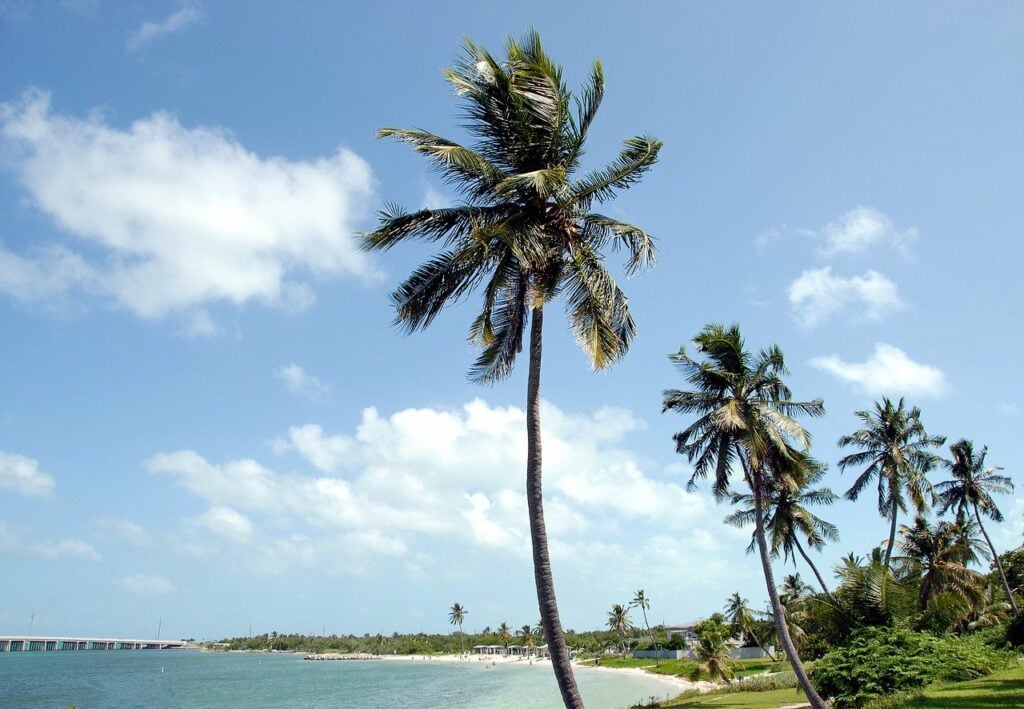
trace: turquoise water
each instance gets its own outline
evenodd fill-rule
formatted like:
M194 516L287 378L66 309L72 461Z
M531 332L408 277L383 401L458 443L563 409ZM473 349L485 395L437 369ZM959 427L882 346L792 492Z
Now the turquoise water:
M319 707L496 709L500 708L539 709L560 706L560 698L550 666L459 664L417 661L304 661L301 655L214 653L166 650L162 651L123 651L41 652L0 654L0 707L62 707L76 703L80 709L101 707ZM616 709L655 696L663 699L672 689L658 679L583 669L575 674L587 706L593 709Z

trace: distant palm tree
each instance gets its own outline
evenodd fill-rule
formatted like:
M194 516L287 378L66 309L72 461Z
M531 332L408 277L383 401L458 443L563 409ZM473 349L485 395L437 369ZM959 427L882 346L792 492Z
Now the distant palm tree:
M460 652L464 654L464 646L463 642L464 636L462 632L462 625L466 615L468 615L468 611L460 604L456 602L452 606L449 613L450 624L458 626L460 637Z
M782 351L776 346L763 350L755 357L746 351L738 326L725 327L714 323L706 326L694 339L698 352L706 355L703 363L691 359L683 348L669 359L678 365L693 390L668 390L664 391L663 410L698 415L697 421L674 436L677 452L687 455L694 468L689 487L714 472L713 492L718 501L729 495L730 476L738 463L742 478L754 497L755 535L778 636L801 686L813 709L824 709L825 704L812 685L790 636L776 588L765 532L766 496L774 483L765 479L775 473L770 463L774 456L784 455L795 444L804 451L810 444L810 434L791 417L800 414L819 416L824 414L823 401L795 402L782 378L787 372Z
M535 635L533 630L529 624L527 624L522 626L516 633L517 636L522 638L524 643L525 643L531 652L535 643Z
M942 460L943 464L952 475L954 479L937 484L936 490L940 505L939 513L943 514L953 508L957 509L958 516L963 517L968 512L972 513L987 543L1014 615L1019 613L1018 608L999 557L989 536L983 525L981 517L983 513L995 522L1003 522L1003 516L992 498L992 494L1009 494L1015 489L1009 476L997 474L1003 469L997 466L985 467L987 447L983 447L980 453L975 453L972 442L964 438L950 446L953 460Z
M831 592L817 568L804 549L800 541L802 535L810 547L820 551L827 541L836 541L839 537L837 527L813 514L805 505L830 505L839 499L829 488L807 489L820 480L827 467L800 451L792 451L773 463L780 468L769 482L778 481L767 489L765 502L766 512L765 525L768 531L772 558L776 558L781 554L795 563L794 548L811 569L825 594L834 601ZM726 523L742 528L754 522L754 495L737 493L732 496L732 503L743 507L725 518ZM753 537L747 552L752 552L757 544Z
M754 620L753 613L749 607L747 599L742 598L738 592L734 592L728 600L725 609L725 616L732 626L734 632L738 632L753 639L756 645L774 661L778 661L776 657L766 649L754 630Z
M639 607L642 611L645 626L647 630L652 644L656 650L659 650L648 621L646 612L650 607L650 600L646 595L644 589L638 589L628 607Z
M656 252L652 238L642 229L593 211L594 203L610 201L616 192L634 185L656 161L663 143L646 135L628 139L615 162L584 175L578 175L587 135L605 93L601 62L595 62L584 90L576 98L566 89L560 69L544 51L538 34L532 30L520 42L509 38L505 59L500 61L483 48L467 40L464 57L446 75L464 104L467 127L477 143L471 148L421 130L382 129L378 134L412 144L460 193L463 201L456 206L407 212L389 205L376 230L361 236L366 250L388 250L400 242L418 239L440 244L443 252L417 269L393 294L397 322L410 332L427 327L447 304L458 302L478 288L483 288L483 308L470 327L470 340L482 350L471 371L472 379L488 384L511 374L529 322L529 371L527 381L527 442L526 491L538 602L562 699L567 707L582 707L558 613L543 511L540 388L543 313L546 305L562 293L566 296L570 327L596 369L607 368L626 353L636 329L626 298L605 266L602 250L625 248L627 275L652 265Z
M619 637L622 654L625 655L626 651L625 637L633 628L629 618L628 609L620 604L616 603L612 607L608 614L607 626L611 630L615 631Z
M811 589L800 577L800 573L785 575L779 589L781 597L787 601L800 601L811 593Z
M512 632L510 627L504 620L497 629L497 635L499 639L503 644L506 651L507 651L509 642L512 636Z
M879 514L890 521L890 532L883 565L889 569L896 536L898 513L907 510L907 497L920 515L927 507L925 496L931 488L925 475L938 463L939 457L929 449L942 445L946 439L941 436L928 436L920 419L920 409L916 407L906 411L903 397L895 406L887 396L880 403L876 402L874 411L861 411L855 412L865 426L849 435L842 436L837 443L841 447L853 446L862 449L843 458L838 463L840 470L867 465L844 496L854 501L873 479L877 479L878 505Z

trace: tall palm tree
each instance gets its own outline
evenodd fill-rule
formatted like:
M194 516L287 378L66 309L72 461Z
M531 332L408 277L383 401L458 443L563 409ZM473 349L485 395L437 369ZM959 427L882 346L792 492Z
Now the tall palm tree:
M742 598L738 592L734 592L729 598L724 609L726 618L730 623L734 632L738 632L753 639L757 646L770 657L771 661L777 661L776 657L766 649L754 630L754 620L753 613L749 607L747 599Z
M625 655L626 650L625 637L633 628L628 612L628 608L616 603L612 607L608 614L607 626L611 630L615 631L618 635L623 656Z
M507 653L509 642L512 636L512 631L509 625L503 621L497 629L497 635L499 639L503 644Z
M765 531L766 497L773 483L764 478L775 474L769 460L774 456L784 455L795 445L803 450L809 448L810 436L791 416L801 414L819 416L824 414L823 401L795 402L782 378L787 372L782 351L776 346L763 350L755 356L745 350L739 327L708 324L694 339L697 351L705 356L702 362L689 358L684 348L669 357L680 369L693 390L665 390L662 409L699 416L695 422L674 436L677 452L687 455L694 468L688 487L696 487L696 481L714 473L713 491L717 500L727 497L735 464L754 497L755 534L777 633L803 690L814 709L824 709L825 703L813 688L788 631L775 583Z
M982 523L982 513L996 522L1003 522L1003 516L992 498L992 494L1009 494L1015 489L1009 476L997 474L1003 469L996 466L985 467L986 446L977 454L970 440L963 439L949 446L953 459L941 461L954 478L936 485L941 515L955 507L959 516L963 517L968 511L973 514L990 550L1014 615L1019 613L1018 608L1004 571L1002 564L989 536Z
M938 463L939 457L929 449L942 445L946 439L941 436L928 436L920 419L920 409L915 407L907 411L903 397L895 406L887 396L880 403L876 402L874 411L858 411L855 415L863 421L864 427L839 439L838 447L854 446L862 450L844 457L838 463L840 470L867 465L844 496L854 501L873 479L877 479L878 505L879 514L890 521L890 532L885 553L884 566L889 569L896 536L898 513L907 511L907 497L918 514L923 513L927 506L925 495L931 488L925 475Z
M811 588L800 577L799 573L784 576L782 584L780 584L779 589L782 598L787 602L794 601L800 601L808 596L811 592Z
M635 594L632 600L627 607L636 607L641 609L643 615L644 623L649 635L652 644L657 651L658 647L649 624L646 612L650 607L650 600L646 595L644 589L639 589Z
M461 604L456 602L451 607L449 614L450 624L458 626L460 637L460 652L464 654L464 636L462 632L462 624L468 612Z
M527 442L526 489L538 602L562 699L567 707L582 707L559 619L543 514L540 394L543 314L546 303L564 293L570 327L596 369L605 369L625 354L636 330L626 297L604 266L602 250L624 248L628 254L625 270L630 275L653 264L656 252L652 239L643 229L592 211L595 203L609 201L617 191L630 187L656 162L662 143L646 135L628 139L619 157L607 166L584 175L578 175L586 137L605 93L601 62L595 62L586 85L575 98L565 86L560 69L543 50L538 33L531 31L520 41L508 39L505 59L500 61L483 48L467 40L464 54L446 75L463 102L468 130L477 142L470 148L422 130L383 129L378 134L412 144L459 192L463 200L456 206L410 212L388 206L376 231L362 235L362 246L369 250L387 250L401 242L416 239L439 243L442 253L418 268L392 295L398 323L410 332L427 327L446 304L457 302L481 286L484 306L470 328L469 339L482 350L470 372L472 379L489 384L511 373L529 322L529 371L527 385Z
M534 646L535 640L535 635L533 630L529 624L524 624L516 633L517 636L522 638L531 652Z
M766 491L766 510L765 526L768 530L772 558L778 558L781 551L784 558L795 562L795 551L799 553L815 575L824 593L834 602L832 594L819 571L801 544L800 537L804 537L811 548L820 551L827 541L836 541L839 537L837 527L813 514L805 505L830 505L839 499L829 488L808 489L820 480L826 470L825 466L802 452L792 451L774 463L778 468L776 475L769 479L770 485ZM751 494L734 493L732 503L743 507L725 518L726 523L742 527L754 522L754 500ZM754 551L756 542L752 537L748 552Z

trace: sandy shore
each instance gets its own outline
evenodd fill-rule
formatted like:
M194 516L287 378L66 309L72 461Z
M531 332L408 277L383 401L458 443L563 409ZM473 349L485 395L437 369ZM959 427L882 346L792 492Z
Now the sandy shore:
M426 662L455 664L460 663L478 664L486 666L508 665L550 667L550 659L497 655L450 654L446 655L391 655L369 656L376 660L399 662ZM717 687L714 683L704 681L692 682L677 676L660 674L649 672L642 668L619 668L600 666L595 666L591 663L577 663L573 661L574 670L631 675L637 675L656 680L677 692L693 689L705 692Z

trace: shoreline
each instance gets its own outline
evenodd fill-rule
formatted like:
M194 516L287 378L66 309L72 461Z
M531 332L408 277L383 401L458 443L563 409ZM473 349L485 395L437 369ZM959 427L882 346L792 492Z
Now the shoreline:
M421 662L481 665L488 667L496 667L504 665L550 667L550 658L494 655L451 654L439 655L414 654L410 655L376 655L364 653L312 653L304 655L306 660L368 661L401 662ZM610 667L577 662L572 660L573 671L581 670L617 674L621 676L640 676L655 680L679 693L687 690L696 689L703 693L718 687L715 683L704 681L693 682L678 676L649 672L644 668L630 668Z

